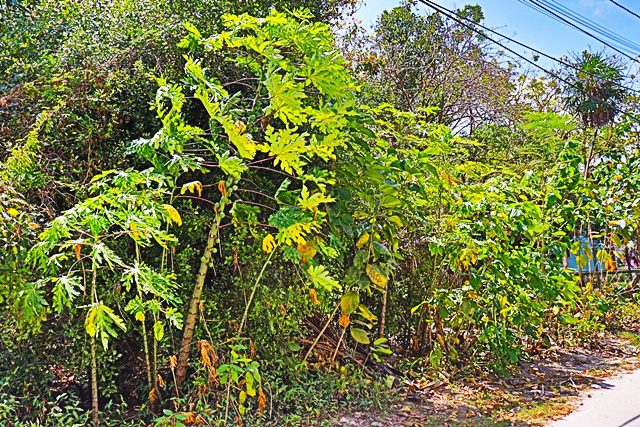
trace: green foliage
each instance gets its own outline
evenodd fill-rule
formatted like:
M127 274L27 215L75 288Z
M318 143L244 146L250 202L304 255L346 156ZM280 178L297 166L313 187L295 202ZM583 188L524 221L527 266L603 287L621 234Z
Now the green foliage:
M623 87L625 81L624 66L615 58L607 58L604 54L585 51L571 63L576 68L567 73L568 83L565 89L565 104L579 116L585 125L594 126L601 126L611 122L620 113L620 108L629 92Z
M603 113L607 118L593 129L577 126L576 120L535 102L559 105L557 85L524 79L528 114L519 101L502 108L515 92L513 69L500 65L501 57L488 51L484 40L433 15L421 18L405 5L382 15L375 40L344 58L327 22L345 2L311 2L312 11L279 12L272 2L117 2L105 8L100 2L28 2L35 15L15 17L15 27L2 29L0 115L3 121L0 202L0 378L0 422L57 425L86 425L90 405L115 424L131 416L121 413L136 406L136 422L163 425L268 423L267 412L319 415L322 408L355 398L370 403L387 393L394 378L363 378L396 351L437 371L479 362L501 371L542 347L589 339L608 326L633 321L634 290L608 276L640 251L639 164L633 115L616 125L610 112L585 105L584 94L572 93L576 115ZM621 102L622 93L587 77L598 71L619 82L617 71L596 55L584 57L583 91L600 90L609 101ZM76 378L77 393L52 390L47 384L59 377ZM484 19L480 7L467 7L460 12L478 22ZM186 384L176 380L182 361L188 363ZM568 257L575 257L578 272L565 268ZM603 274L587 275L586 266L596 264ZM124 394L128 406L107 401ZM89 396L89 381L102 399ZM455 69L455 80L439 67Z
M432 122L444 124L455 129L466 128L472 133L477 126L489 123L506 123L509 117L517 116L522 106L513 100L514 83L510 64L494 54L486 39L472 31L465 25L445 19L438 13L422 14L412 1L404 1L398 6L383 12L376 21L373 35L355 25L349 26L345 43L352 66L363 82L365 101L371 104L386 102L403 111L419 113L421 109L435 107L438 112L427 119ZM466 5L455 12L467 19L480 23L485 17L480 6Z
M26 254L43 222L42 215L25 201L21 195L12 187L10 182L0 178L0 229L0 251L3 255L0 259L0 303L3 308L0 312L2 342L7 344L17 337L22 337L30 331L38 331L44 314L42 309L47 303L42 297L42 293L33 283L35 278L26 262Z

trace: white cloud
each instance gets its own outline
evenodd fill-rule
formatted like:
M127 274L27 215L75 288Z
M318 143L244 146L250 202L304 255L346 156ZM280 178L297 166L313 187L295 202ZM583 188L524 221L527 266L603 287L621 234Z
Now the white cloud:
M589 12L590 15L597 18L605 16L607 12L611 9L611 2L604 0L580 0L579 3L580 8Z

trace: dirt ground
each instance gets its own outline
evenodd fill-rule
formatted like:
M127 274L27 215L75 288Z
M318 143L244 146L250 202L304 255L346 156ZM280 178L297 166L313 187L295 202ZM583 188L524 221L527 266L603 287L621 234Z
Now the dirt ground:
M444 377L434 380L417 380L404 383L404 391L397 402L383 411L364 411L342 414L333 421L335 426L381 427L402 426L418 427L429 426L543 426L570 413L576 406L580 392L589 388L593 389L607 387L604 379L618 372L640 368L639 347L640 340L636 334L607 335L591 346L569 349L551 348L523 363L508 377L487 373L449 380Z

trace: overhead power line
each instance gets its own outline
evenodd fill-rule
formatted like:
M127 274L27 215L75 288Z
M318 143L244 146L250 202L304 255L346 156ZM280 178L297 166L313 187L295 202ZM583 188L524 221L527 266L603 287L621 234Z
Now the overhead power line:
M475 27L476 23L472 26L460 19L463 18L451 10L437 4L429 0L417 0L422 4L433 9L437 12L454 21L486 39L514 55L524 61L571 87L578 88L578 87L560 76L556 73L547 69L500 42L490 37ZM612 106L618 113L623 114L629 112Z
M602 81L606 81L611 83L616 86L634 93L640 93L640 91L629 86L624 85L601 76L584 70L582 68L546 53L494 30L472 20L471 19L444 7L440 5L440 7L458 18L466 21L477 27L496 35L497 36L531 51L541 56L556 62L566 67L571 68L582 73L598 79Z
M599 24L579 13L563 5L555 0L538 0L540 1L564 16L573 19L577 22L601 35L610 39L622 46L630 49L631 53L636 54L640 53L640 45L634 41L607 28Z
M610 0L610 2L624 10L634 16L640 19L640 14L637 13L623 5L618 2L614 0Z
M540 11L540 10L544 11L547 16L551 15L559 20L563 23L579 31L596 40L631 60L640 63L635 57L602 39L586 30L575 23L546 6L539 1L535 0L517 0L520 2L531 7L535 10Z

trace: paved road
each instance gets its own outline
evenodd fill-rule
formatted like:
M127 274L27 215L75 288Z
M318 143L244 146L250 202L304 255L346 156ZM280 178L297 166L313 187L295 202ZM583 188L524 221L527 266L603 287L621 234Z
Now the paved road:
M631 373L607 379L603 388L589 391L590 397L585 396L577 410L572 413L565 418L552 424L550 427L640 427L640 370Z

